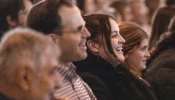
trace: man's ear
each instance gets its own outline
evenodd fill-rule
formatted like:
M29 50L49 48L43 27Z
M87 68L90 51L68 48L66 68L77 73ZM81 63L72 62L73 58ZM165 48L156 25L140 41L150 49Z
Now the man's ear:
M32 69L28 66L21 66L23 67L19 67L17 70L17 82L21 88L25 91L29 91L31 83L32 83L34 75L33 76Z
M9 26L9 29L13 28L17 26L17 21L12 20L11 16L9 14L6 18L6 20Z
M93 52L97 53L99 51L100 45L100 44L95 42L92 40L88 40L87 43L88 48Z
M58 36L55 34L52 33L47 36L56 43L59 43Z

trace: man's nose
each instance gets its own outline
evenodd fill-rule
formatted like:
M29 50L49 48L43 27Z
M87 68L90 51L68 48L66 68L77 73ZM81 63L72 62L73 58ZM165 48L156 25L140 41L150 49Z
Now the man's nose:
M82 36L86 38L90 37L91 36L90 33L87 28L84 28L83 31Z

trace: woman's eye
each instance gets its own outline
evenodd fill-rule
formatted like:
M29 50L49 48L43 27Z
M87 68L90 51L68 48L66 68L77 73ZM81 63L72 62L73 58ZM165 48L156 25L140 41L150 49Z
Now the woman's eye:
M140 49L143 51L147 50L147 47L144 47Z
M117 37L117 34L113 34L115 35L111 35L112 38Z
M113 31L111 34L112 39L113 38L116 38L118 35L118 31Z

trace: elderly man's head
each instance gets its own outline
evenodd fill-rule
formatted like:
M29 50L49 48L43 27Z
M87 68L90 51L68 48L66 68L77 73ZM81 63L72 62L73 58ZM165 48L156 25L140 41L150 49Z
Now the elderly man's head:
M57 70L57 68L59 64L58 60L59 58L60 52L57 46L55 43L42 34L35 31L33 31L29 29L18 29L20 28L7 32L5 36L3 36L0 46L0 92L10 98L20 100L50 100L52 96L53 91L59 86L60 79Z

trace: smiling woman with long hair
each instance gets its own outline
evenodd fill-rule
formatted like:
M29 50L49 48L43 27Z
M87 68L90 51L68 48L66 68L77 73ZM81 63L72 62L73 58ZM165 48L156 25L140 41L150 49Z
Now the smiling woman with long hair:
M120 34L120 30L117 24L114 19L110 16L105 14L94 14L90 15L84 16L84 20L86 21L86 27L89 31L91 35L88 39L86 44L88 49L88 57L84 60L77 62L75 62L76 67L77 65L77 70L79 74L82 78L90 87L94 93L98 100L130 100L131 98L134 100L156 100L153 95L149 93L145 85L142 84L128 69L128 68L123 65L124 59L125 59L122 50L123 44L126 42Z
M175 49L175 41L174 43L175 37L175 15L171 20L169 25L169 29L167 33L162 35L163 36L161 40L159 40L155 49L155 50L151 56L150 61L150 63L147 70L145 71L144 75L145 79L149 81L153 88L156 92L156 94L160 100L175 100L175 94L174 96L175 88L175 77L174 79L175 73L175 53L174 55Z

